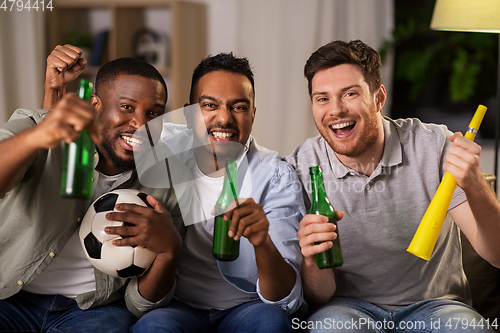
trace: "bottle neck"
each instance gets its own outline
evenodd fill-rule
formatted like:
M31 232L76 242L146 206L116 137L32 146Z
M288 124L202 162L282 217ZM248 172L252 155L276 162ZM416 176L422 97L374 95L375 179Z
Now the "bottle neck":
M237 193L237 173L236 164L234 160L230 162L226 163L224 182L222 192L218 200L217 199L217 204L220 208L224 209L234 200L238 198Z
M320 173L315 173L311 174L312 197L312 202L317 202L319 201L321 196L325 196L323 181Z
M312 189L310 213L324 215L330 218L335 216L335 211L330 202L326 194L323 181L322 175L320 170L311 169L311 185Z
M93 85L91 81L82 79L80 82L79 90L78 93L79 97L89 102L91 101L91 97L92 93Z

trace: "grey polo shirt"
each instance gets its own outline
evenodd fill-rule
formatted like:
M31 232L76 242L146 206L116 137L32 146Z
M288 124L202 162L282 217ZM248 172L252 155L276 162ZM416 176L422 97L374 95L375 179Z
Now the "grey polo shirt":
M341 163L325 140L319 135L308 140L285 159L294 166L305 189L306 209L310 207L311 190L309 167L318 165L322 166L325 188L330 201L335 208L343 211L346 216L337 224L344 260L344 265L335 269L337 288L334 296L354 298L369 302L389 311L423 300L438 298L452 299L470 303L470 293L462 266L459 230L448 214L445 220L432 257L429 262L410 254L406 250L444 174L442 166L451 143L448 139L452 133L443 125L424 124L416 119L393 120L383 117L385 140L382 159L370 176L358 173ZM453 208L466 200L465 193L458 186L448 209Z
M30 282L44 270L57 256L77 229L91 201L62 198L59 193L63 156L63 146L53 149L39 151L33 161L26 166L16 184L0 201L0 299L4 299L18 293L24 284ZM76 300L82 309L100 306L124 298L124 287L129 280L110 277L95 269L96 290L78 295ZM163 203L172 215L175 224L180 231L184 228L175 193L172 189L155 189L142 186L134 170L122 174L110 187L108 191L118 188L134 188L151 195ZM49 112L48 110L32 110L18 109L9 121L0 127L0 140L4 140L42 121ZM142 308L159 306L162 301L155 303L149 302L141 297L137 289L137 280L133 279L127 290L128 302ZM94 180L99 176L98 172L94 171ZM172 297L173 292L165 298ZM132 312L136 313L132 307Z

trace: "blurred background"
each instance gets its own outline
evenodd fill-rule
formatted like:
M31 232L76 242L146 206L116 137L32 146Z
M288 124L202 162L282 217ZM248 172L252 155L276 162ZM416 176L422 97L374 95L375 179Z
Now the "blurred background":
M498 49L498 34L433 31L429 29L435 0L194 0L190 1L134 0L51 0L49 8L34 10L18 9L16 0L12 8L0 9L0 123L5 122L16 108L41 108L46 58L55 45L69 43L85 48L90 65L84 75L93 78L101 63L122 56L139 56L153 63L166 78L169 89L169 110L176 110L187 101L192 70L204 56L227 51L248 58L255 72L257 114L253 134L259 143L284 155L290 154L294 148L310 137L317 135L312 116L303 67L310 54L323 45L335 39L360 39L379 51L383 58L383 78L389 97L383 113L392 117L418 117L424 121L447 124L452 131L465 131L478 104L485 104L490 110L477 138L483 148L482 167L484 172L493 173L493 129ZM182 116L173 112L171 120L182 122Z
M83 74L84 78L94 79L100 65L118 57L133 56L142 58L153 64L166 79L169 91L168 116L170 121L184 123L182 112L175 111L188 101L191 73L202 58L222 52L230 52L249 59L255 74L257 115L252 133L261 145L285 155L307 139L317 135L303 71L304 64L312 52L330 41L360 39L380 52L383 60L382 77L388 92L388 98L383 114L393 117L416 117L426 122L445 124L453 131L465 131L479 103L489 108L476 140L482 146L481 165L484 173L494 173L494 122L499 39L497 34L437 31L429 29L436 0L194 0L190 1L150 0L48 0L31 2L23 0L6 0L0 6L0 124L5 123L16 108L41 108L46 58L55 45L69 43L84 49L89 65ZM464 263L469 279L476 309L490 319L497 318L500 310L498 277L500 272L479 259L473 250L464 251ZM453 5L471 0L446 0ZM474 4L489 2L493 0L476 0ZM68 89L76 91L76 83Z

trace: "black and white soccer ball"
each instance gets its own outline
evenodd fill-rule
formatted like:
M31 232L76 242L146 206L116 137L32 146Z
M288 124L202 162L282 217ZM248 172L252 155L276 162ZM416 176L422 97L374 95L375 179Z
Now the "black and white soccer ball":
M108 226L112 226L133 225L126 222L110 221L105 218L106 214L115 210L115 205L121 203L132 203L143 206L150 206L146 199L146 194L134 189L118 189L104 194L97 199L91 204L82 221L79 232L80 240L89 261L99 270L111 276L125 278L142 275L149 268L156 256L156 254L142 247L136 246L116 246L111 243L115 239L120 239L123 237L116 235L109 235L104 232L104 228Z

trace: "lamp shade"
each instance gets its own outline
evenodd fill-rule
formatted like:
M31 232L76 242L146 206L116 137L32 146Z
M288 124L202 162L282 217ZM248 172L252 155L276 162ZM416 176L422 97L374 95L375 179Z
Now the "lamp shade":
M438 30L461 31L481 32L500 33L500 0L437 0L435 6L431 23L431 29Z

